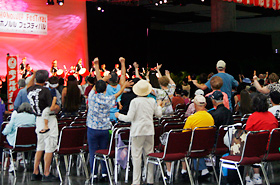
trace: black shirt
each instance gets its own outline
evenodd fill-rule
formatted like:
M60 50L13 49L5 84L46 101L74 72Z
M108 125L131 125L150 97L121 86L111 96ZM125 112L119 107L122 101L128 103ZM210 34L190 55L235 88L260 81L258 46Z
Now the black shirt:
M41 115L43 110L47 107L50 107L52 102L52 98L50 90L47 88L39 85L36 85L29 87L27 90L28 95L27 96L29 100L31 107L32 105L33 110L36 114L37 115Z
M214 118L215 126L216 126L218 130L220 126L223 125L230 125L234 123L233 119L232 112L223 105L225 104L221 104L217 106L216 110L211 111L209 112L212 116Z
M126 115L129 109L129 107L131 100L135 98L136 97L138 96L136 95L131 91L132 92L123 93L121 99L121 105L123 106L121 110L119 111L121 114L125 114Z

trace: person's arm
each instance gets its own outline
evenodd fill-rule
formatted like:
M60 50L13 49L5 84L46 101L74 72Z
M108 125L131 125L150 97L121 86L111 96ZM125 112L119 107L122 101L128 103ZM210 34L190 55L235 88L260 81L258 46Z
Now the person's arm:
M162 75L160 71L160 69L162 66L162 64L158 65L158 62L157 65L156 70L159 76L159 78L163 76Z
M157 100L157 104L155 106L155 116L159 118L162 116L162 104L163 104L162 100Z
M196 81L198 80L192 80L193 84L198 88L204 90L208 88L206 85L207 84L200 84Z
M36 72L35 70L34 72L29 83L27 85L27 89L35 84L35 80Z
M134 62L133 65L135 69L135 74L137 78L141 78L139 74L139 66L137 62Z
M165 70L165 74L168 78L169 79L169 83L172 85L175 85L175 83L172 79L170 75L170 72L167 70ZM174 88L175 88L175 87L174 86Z
M120 87L122 88L115 94L114 95L116 99L122 94L125 88L130 87L133 85L133 81L132 80L130 81L125 81L124 85Z
M65 98L67 91L67 87L66 87L64 88L63 89L61 95L62 107L64 107L65 102Z
M254 80L253 84L256 88L258 92L259 90L259 92L264 94L268 94L270 91L266 86L262 87L261 86L258 81L257 78L257 76L254 76L253 79Z
M121 64L121 76L119 82L120 85L123 86L126 80L126 71L125 62L125 58L121 57L120 56L119 61Z
M2 130L3 135L9 135L7 134L11 133L13 126L14 125L17 114L18 114L17 111L13 111L12 116L11 114L11 119L7 125L5 127L3 131Z
M97 81L102 79L100 72L99 61L98 57L97 56L94 60L95 68L96 77Z

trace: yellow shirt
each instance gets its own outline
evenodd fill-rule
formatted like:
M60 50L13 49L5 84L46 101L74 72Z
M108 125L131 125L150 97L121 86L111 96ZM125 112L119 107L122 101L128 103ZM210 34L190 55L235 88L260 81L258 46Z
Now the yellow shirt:
M199 111L194 114L188 117L186 122L184 126L184 129L191 128L192 130L196 127L202 127L213 126L214 124L214 120L212 116L206 111Z

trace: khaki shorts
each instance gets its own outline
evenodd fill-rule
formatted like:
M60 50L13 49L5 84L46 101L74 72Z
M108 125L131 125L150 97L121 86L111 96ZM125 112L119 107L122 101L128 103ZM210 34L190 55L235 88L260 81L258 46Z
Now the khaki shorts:
M52 153L57 149L58 141L58 131L57 120L55 116L49 116L48 125L48 126L50 130L46 133L42 134L38 132L44 127L44 121L43 117L37 116L36 120L36 124L37 142L37 151L45 151L45 153Z

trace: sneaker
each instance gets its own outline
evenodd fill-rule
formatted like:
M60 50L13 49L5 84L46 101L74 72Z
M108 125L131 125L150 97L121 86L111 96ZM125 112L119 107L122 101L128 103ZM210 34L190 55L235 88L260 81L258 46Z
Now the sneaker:
M209 173L206 174L201 176L202 175L198 176L198 182L201 183L205 183L210 182L210 179L212 175Z
M256 184L262 184L262 180L261 176L257 175L259 176L255 176L254 174L253 179L253 183Z
M15 165L10 164L9 169L9 173L13 173L14 171L15 170L16 170L14 166Z
M42 176L39 172L36 176L36 174L32 174L31 179L31 181L41 181L42 180Z
M102 174L102 177L100 178L100 182L108 182L109 180L108 176L106 175L108 174Z
M59 178L51 174L50 174L47 176L43 175L42 180L44 182L50 182L59 181Z
M254 185L254 183L249 176L247 176L245 177L246 185Z

